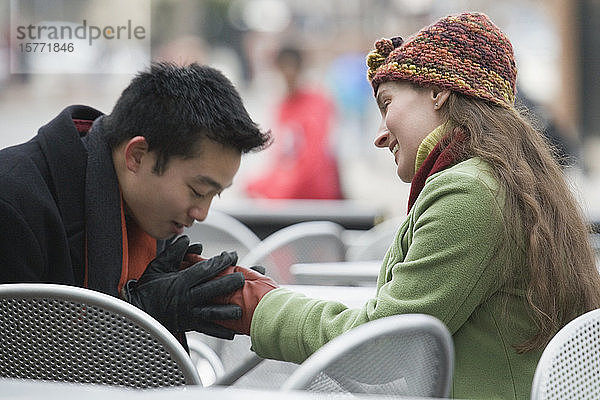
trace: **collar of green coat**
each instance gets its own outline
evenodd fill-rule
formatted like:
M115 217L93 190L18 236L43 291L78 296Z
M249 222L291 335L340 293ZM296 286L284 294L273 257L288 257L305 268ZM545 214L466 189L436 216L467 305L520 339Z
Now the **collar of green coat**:
M450 141L446 144L442 143L445 136L443 134L441 139L436 141L435 145L422 162L415 174L411 182L408 205L408 213L410 211L417 198L424 186L428 177L453 165L459 161L464 155L466 141L466 137L461 129L455 128L453 131L448 133ZM442 133L446 127L442 126L440 130Z
M427 157L440 140L443 138L446 131L446 125L442 124L437 127L425 137L417 149L417 153L415 163L415 172L418 171Z

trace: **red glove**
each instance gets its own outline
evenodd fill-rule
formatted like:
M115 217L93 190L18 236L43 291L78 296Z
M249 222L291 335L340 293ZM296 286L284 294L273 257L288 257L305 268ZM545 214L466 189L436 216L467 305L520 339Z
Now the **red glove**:
M245 282L243 287L225 296L219 297L213 299L216 304L233 304L242 307L242 319L234 320L210 321L232 330L250 336L250 327L254 312L258 304L264 295L270 291L279 287L277 283L270 278L262 274L251 269L238 266L232 266L226 268L213 279L236 272L242 272L245 278ZM195 263L204 259L196 254L187 253L184 263Z
M220 273L215 278L236 272L242 272L245 278L245 282L243 287L225 296L214 298L216 304L233 304L242 307L242 315L241 319L235 320L211 321L232 330L246 335L250 335L250 328L254 312L260 301L266 293L279 287L277 283L270 278L262 274L251 269L238 266L232 266L227 268Z

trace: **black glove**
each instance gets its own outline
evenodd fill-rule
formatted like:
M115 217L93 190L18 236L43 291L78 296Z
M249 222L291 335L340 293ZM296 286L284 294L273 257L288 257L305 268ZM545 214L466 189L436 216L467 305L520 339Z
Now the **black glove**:
M256 265L258 266L253 266L249 268L263 275L267 274L266 273L266 268L264 266L260 266Z
M192 245L191 243L186 251L186 254L190 254L189 253L201 255L203 248L202 244L198 243L193 243Z
M175 334L187 331L194 330L221 338L232 339L235 333L208 320L223 320L240 319L242 311L239 306L229 304L223 305L209 304L214 297L223 296L241 288L244 283L243 273L233 273L216 279L212 279L224 269L237 263L237 253L224 252L217 256L197 263L183 270L178 271L187 251L195 253L200 249L196 244L188 248L189 240L186 236L181 236L151 262L139 280L128 281L125 286L124 295L126 300L145 311L159 321L170 331Z

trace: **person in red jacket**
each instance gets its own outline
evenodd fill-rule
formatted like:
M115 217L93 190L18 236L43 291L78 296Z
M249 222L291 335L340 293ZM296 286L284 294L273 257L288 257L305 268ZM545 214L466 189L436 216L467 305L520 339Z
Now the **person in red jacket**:
M287 93L277 107L274 134L274 142L270 150L272 157L267 172L251 181L246 188L247 194L252 197L304 199L342 199L342 193L337 162L330 141L335 115L335 105L322 91L303 87L300 83L303 67L303 56L298 48L289 46L281 48L276 58L276 66L286 82Z

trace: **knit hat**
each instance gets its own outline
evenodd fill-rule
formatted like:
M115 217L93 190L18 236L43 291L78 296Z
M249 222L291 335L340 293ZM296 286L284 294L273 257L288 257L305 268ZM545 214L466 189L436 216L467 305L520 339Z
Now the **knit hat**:
M507 37L486 15L479 13L463 13L442 18L433 24L424 28L404 42L402 38L381 39L375 43L375 49L367 56L368 76L375 92L382 81L405 80L424 86L431 85L490 101L501 106L510 107L514 105L516 90L516 77L517 73L512 46Z

